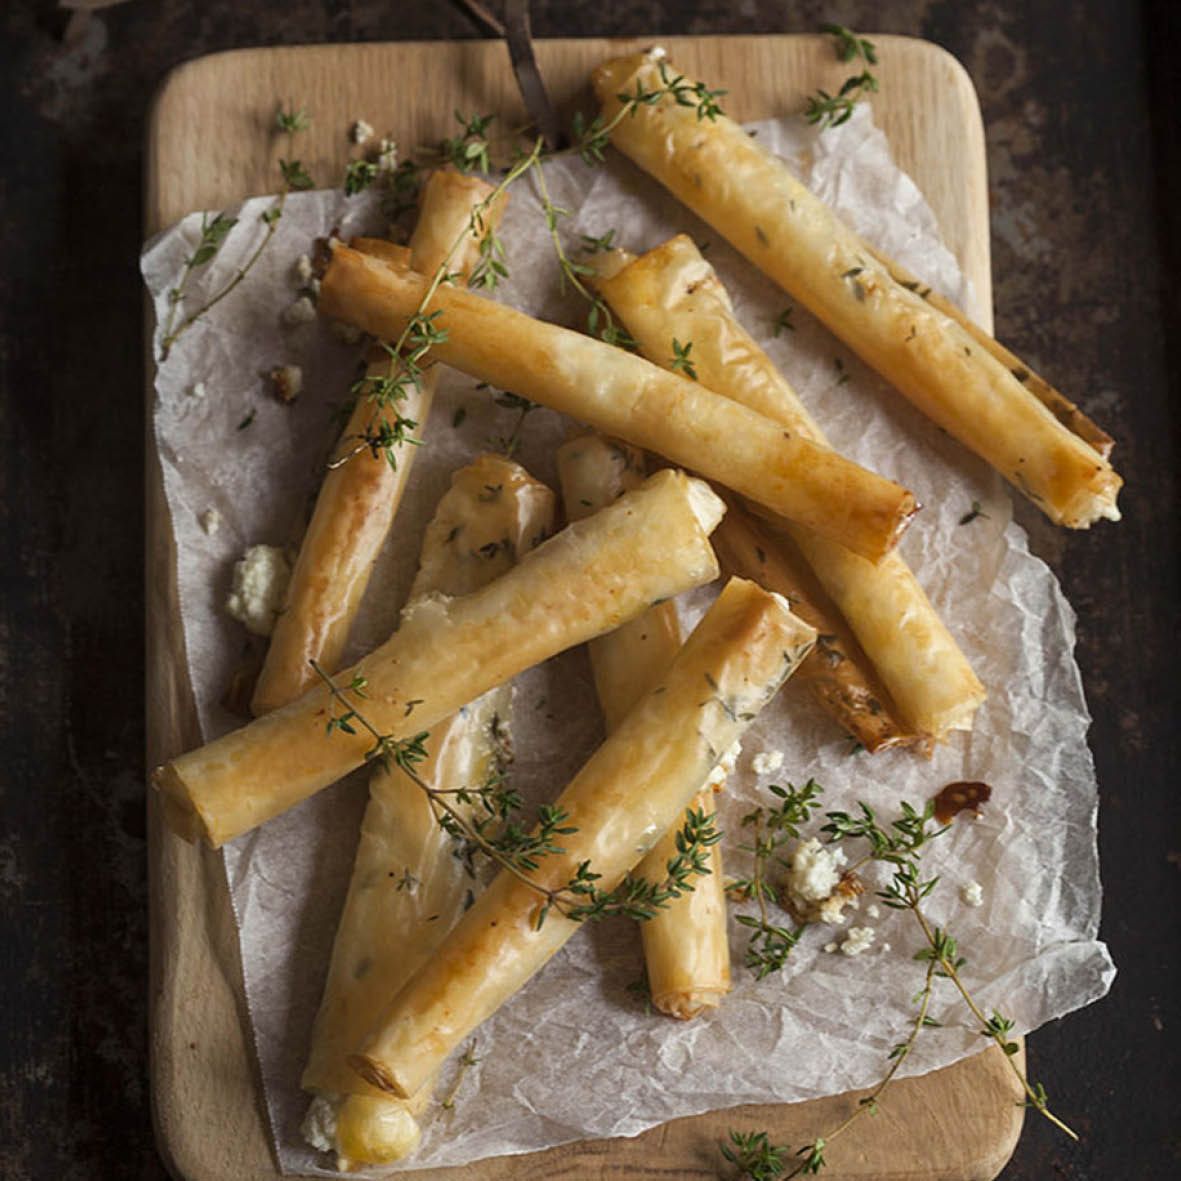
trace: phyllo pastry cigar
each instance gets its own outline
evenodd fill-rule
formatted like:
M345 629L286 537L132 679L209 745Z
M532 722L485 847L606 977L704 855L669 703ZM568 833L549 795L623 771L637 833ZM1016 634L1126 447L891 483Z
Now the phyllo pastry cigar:
M411 444L382 446L376 441L393 429L396 417L412 422L419 438L429 415L439 371L431 368L417 381L407 381L395 405L381 405L374 397L397 364L383 348L373 348L356 402L327 469L291 578L282 612L278 615L251 704L254 714L263 714L298 697L316 678L309 661L316 660L331 673L337 670L374 563L392 525L418 448ZM428 274L434 274L457 241L460 245L447 264L449 270L467 275L478 259L481 230L471 231L474 210L494 192L484 181L449 171L436 171L424 185L418 222L410 242L409 263ZM483 230L496 226L505 204L499 199L477 218ZM402 248L393 248L386 258L397 258Z
M357 1047L380 1015L390 988L409 978L461 916L475 884L466 861L456 855L457 841L440 826L427 795L398 766L375 768L345 906L341 916L302 1086L317 1095L305 1124L315 1146L336 1152L340 1168L391 1162L412 1153L420 1138L416 1114L428 1105L430 1085L410 1100L398 1100L365 1084L346 1064L346 1055ZM455 473L425 532L420 567L409 601L431 593L466 594L494 580L554 529L554 495L512 460L485 454ZM503 776L510 760L511 685L501 685L433 727L425 744L429 755L414 770L430 787L446 790L481 786ZM463 812L474 805L454 803Z
M975 710L985 698L984 689L903 558L891 552L875 564L805 527L781 520L774 524L775 533L786 531L853 632L890 698L902 724L901 730L865 713L883 702L880 694L853 684L854 664L838 669L823 682L825 702L839 710L843 722L868 749L890 744L906 735L942 738L950 729L969 728ZM636 258L619 250L590 260L598 272L595 285L648 357L670 363L668 341L692 342L691 357L704 384L823 446L826 437L774 363L737 320L727 291L690 238L680 235ZM731 570L762 582L758 569L741 563ZM740 540L729 547L732 556L745 551ZM792 558L779 555L779 575ZM783 585L763 584L782 592ZM816 667L820 651L809 662Z
M368 1082L401 1097L415 1093L462 1040L530 979L581 925L567 914L567 884L579 874L596 873L595 887L610 891L683 813L716 765L810 649L816 634L793 616L782 598L736 578L725 589L688 639L664 677L630 712L555 801L563 813L561 850L540 858L527 881L503 869L421 970L397 994L363 1048L350 1061ZM535 887L560 892L548 900Z
M542 321L466 291L444 286L434 293L428 306L447 338L432 347L432 356L474 377L560 411L612 437L621 438L708 477L877 561L893 547L917 508L910 492L695 381L589 336ZM353 323L382 339L394 339L424 304L430 282L417 272L389 265L348 247L337 245L323 280L319 309L327 315Z
M904 282L779 161L726 115L700 116L692 101L683 106L667 88L674 77L685 94L694 84L656 51L608 60L591 76L615 145L727 239L740 252L805 307L933 421L987 461L1058 524L1083 528L1100 519L1120 519L1115 500L1122 481L1098 449L1061 421L1057 411L1022 384L1029 367L1010 364L1012 357L981 345L976 335ZM630 91L658 95L616 119Z
M659 600L713 580L718 569L709 538L725 508L705 483L675 471L663 471L601 513L568 526L488 586L461 597L424 595L404 617L398 631L380 648L335 677L336 691L316 685L294 702L157 768L152 782L165 796L165 815L176 832L191 839L202 835L215 847L291 807L381 752L371 732L359 724L349 733L329 723L351 711L359 711L387 744L414 738L493 687L557 653L620 625Z
M731 983L721 844L716 843L709 848L709 874L696 880L693 890L677 898L640 925L651 1004L662 1012L685 1020L719 1004ZM597 693L609 733L616 729L636 702L659 683L680 649L681 637L675 604L668 602L655 605L634 621L588 644ZM558 452L558 467L567 519L580 519L608 505L644 479L644 457L636 448L594 434L568 440ZM636 872L642 878L659 881L669 860L677 854L676 840L683 821L679 818L640 862ZM715 813L714 789L724 785L724 760L714 772L714 784L695 796L690 809L708 817Z
M731 504L713 540L724 572L748 578L786 598L795 613L818 632L817 643L796 674L792 684L805 686L826 712L863 748L871 753L892 747L929 745L929 738L906 729L895 716L895 707L874 673L874 669L844 620L829 601L789 536L769 534L738 505Z

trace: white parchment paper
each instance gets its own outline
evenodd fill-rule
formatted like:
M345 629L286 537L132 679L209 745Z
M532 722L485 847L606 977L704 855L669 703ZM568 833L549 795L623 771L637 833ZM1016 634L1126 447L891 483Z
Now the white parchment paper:
M1085 739L1089 719L1074 656L1074 616L1046 565L1030 555L998 477L924 419L798 307L789 330L774 334L775 319L792 302L625 160L596 169L565 159L548 166L552 199L572 211L562 228L573 249L580 235L616 230L616 243L639 252L682 230L697 238L732 293L740 318L782 367L839 450L910 487L925 506L902 549L990 692L972 731L940 747L930 763L910 753L858 754L807 696L789 686L752 731L721 813L734 838L740 815L765 794L749 764L761 749L785 752L777 781L819 779L833 808L864 800L891 816L902 798L920 802L952 779L986 780L995 794L979 822L962 825L934 846L927 862L944 877L928 911L957 934L970 962L964 974L984 1009L1001 1008L1025 1032L1103 996L1115 972L1104 945L1095 940L1101 899L1095 845L1096 782ZM877 928L876 945L857 959L823 952L832 929L809 932L781 975L756 983L742 967L743 929L734 924L735 989L717 1013L683 1025L647 1012L627 986L642 973L638 933L625 922L589 927L477 1033L479 1061L463 1078L454 1109L428 1118L421 1153L404 1167L439 1166L543 1148L583 1137L631 1136L667 1119L750 1102L799 1100L873 1084L911 1018L919 935L910 917L885 910L874 920L863 911L851 921ZM335 429L329 415L349 387L358 354L318 323L284 328L278 315L298 294L292 265L319 234L383 232L373 197L324 192L291 196L275 239L245 283L182 337L157 374L155 427L176 539L184 635L202 728L210 739L238 723L218 705L247 636L222 610L234 561L249 543L296 545ZM278 1158L285 1171L328 1172L331 1162L306 1148L297 1131L308 1101L298 1084L356 841L366 785L355 775L229 846L224 857L240 932L247 998ZM763 123L753 130L863 235L972 312L971 294L918 189L894 164L864 105L847 125L819 137L797 120ZM353 647L358 655L389 635L414 570L421 530L454 469L511 427L516 416L460 375L443 380L393 537L373 579ZM516 694L516 781L532 799L553 799L602 738L585 656L572 651L521 677ZM558 274L530 185L517 185L503 231L513 275L496 296L545 319L580 323L578 301L558 295ZM923 1073L979 1050L983 1042L947 989L933 1008L946 1027L925 1032L903 1073ZM146 246L141 265L160 317L201 227L196 213ZM269 199L247 200L221 253L192 283L187 307L220 288L258 243ZM542 409L527 418L520 460L553 484L552 453L567 424ZM262 371L287 362L303 366L304 394L290 407L268 395ZM972 879L983 884L984 905L966 908L956 887ZM221 513L222 527L210 536L198 521L209 507ZM960 525L974 501L983 515Z

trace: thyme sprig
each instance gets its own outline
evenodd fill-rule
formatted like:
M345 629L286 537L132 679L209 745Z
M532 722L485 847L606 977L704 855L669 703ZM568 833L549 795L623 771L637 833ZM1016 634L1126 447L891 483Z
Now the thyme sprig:
M804 114L809 123L817 124L823 129L842 125L851 117L857 102L867 94L878 92L878 79L867 67L860 72L847 78L835 96L820 88L808 101ZM826 24L821 30L833 36L838 59L843 62L862 61L869 67L878 63L874 44L842 25Z
M760 980L783 967L807 924L798 924L794 930L772 921L769 904L778 900L769 872L773 864L786 865L779 853L788 841L799 837L800 829L818 806L822 788L811 778L801 787L769 785L768 790L782 802L775 808L757 807L741 819L742 827L752 830L752 842L738 845L739 850L750 853L754 859L750 877L735 879L727 885L731 896L740 899L754 899L758 907L758 915L736 915L736 921L752 931L745 953L745 964Z
M539 404L509 391L505 391L495 395L493 400L497 406L517 412L517 417L512 430L506 435L497 435L489 439L489 446L510 458L514 456L521 445L523 429L527 417L534 411L540 408Z
M699 121L714 121L724 113L717 100L728 92L724 89L710 89L702 82L689 82L684 75L673 73L666 60L658 63L660 86L649 89L637 78L634 91L617 93L616 97L621 107L607 122L600 114L588 122L579 112L573 120L574 144L567 151L576 152L586 163L594 165L603 161L605 150L609 145L611 133L625 118L632 117L644 106L653 106L670 95L678 105L695 109Z
M370 398L374 409L365 428L352 437L352 445L328 465L332 468L339 467L367 449L373 455L384 455L391 467L396 468L399 447L417 443L408 433L418 424L403 417L396 409L423 377L426 357L431 348L447 339L446 330L439 322L443 312L427 310L440 285L453 280L450 264L470 234L481 235L481 244L488 236L487 212L506 189L541 159L543 142L539 137L528 152L521 154L490 193L473 207L464 230L454 241L432 276L423 297L394 344L382 344L390 360L385 374L367 375L354 384L353 394ZM391 410L395 413L391 421L387 415Z
M555 888L534 877L544 858L565 852L560 840L579 831L567 823L570 815L556 805L540 805L536 825L529 831L511 818L521 801L516 792L504 789L499 774L479 787L436 788L426 782L416 768L427 756L425 731L403 740L380 732L363 714L357 703L368 696L366 677L357 673L344 689L313 659L311 666L341 710L330 715L325 730L356 736L361 728L373 739L364 760L399 770L426 795L437 824L464 844L466 858L478 850L539 895L540 903L533 922L539 930L552 910L576 922L622 915L637 919L650 919L673 900L692 890L694 877L710 873L707 849L721 839L712 815L689 809L676 837L676 853L667 861L665 879L656 883L629 875L608 892L595 885L601 878L588 861L580 862L570 880ZM486 816L472 820L463 805L482 803Z
M1020 1046L1011 1037L1016 1022L995 1010L987 1016L966 987L960 971L967 965L955 938L946 928L932 923L922 908L940 880L923 874L920 860L930 842L948 831L950 826L937 824L933 800L921 809L902 801L898 816L883 825L871 807L861 802L855 812L830 811L821 830L831 841L863 840L869 848L845 873L852 873L872 861L892 867L891 879L875 894L885 906L911 913L925 941L912 958L925 966L922 986L915 998L918 1008L907 1037L889 1050L889 1067L874 1088L858 1102L857 1108L831 1130L795 1151L798 1161L789 1168L790 1146L773 1144L765 1132L730 1132L730 1141L719 1146L723 1156L756 1181L766 1181L817 1173L825 1166L824 1148L864 1114L876 1114L881 1097L912 1050L922 1031L940 1024L930 1013L937 979L950 980L983 1036L998 1044L1026 1096L1020 1105L1032 1108L1074 1140L1078 1135L1050 1109L1044 1085L1031 1081L1015 1060ZM755 830L755 843L742 847L755 854L755 867L751 877L730 884L731 893L765 900L759 919L738 915L738 921L754 929L764 943L763 930L777 931L767 917L766 902L775 902L776 893L766 880L766 868L774 860L786 864L777 854L781 832L797 837L799 826L815 806L821 789L810 780L806 800L795 788L770 788L783 801L774 812L759 807L743 821ZM762 941L747 961L759 978L769 973L768 958L780 966L798 939L799 930L795 940L771 936L772 956L763 955Z
M589 304L586 322L587 332L609 344L631 349L638 347L636 342L616 320L605 300L590 288L584 280L595 274L594 268L587 263L577 262L570 258L564 246L559 229L559 220L569 215L569 211L554 204L551 198L540 159L534 167L537 192L560 271L560 289L564 291L567 284Z
M789 1170L787 1157L791 1150L789 1145L773 1145L765 1131L745 1133L730 1130L730 1144L720 1145L722 1156L743 1170L742 1175L758 1181L777 1181L804 1175L816 1175L826 1166L825 1149L865 1115L874 1116L879 1112L879 1100L912 1050L922 1030L940 1024L928 1015L937 971L933 961L927 968L922 988L916 996L917 1011L906 1038L893 1046L888 1056L890 1065L882 1077L869 1093L860 1098L853 1111L824 1135L815 1138L795 1151L794 1155L800 1159Z
M442 139L438 147L439 156L462 172L491 172L491 165L488 140L485 133L496 118L493 114L466 116L456 109L453 116L462 129L459 135Z
M158 362L163 363L169 355L172 347L183 334L238 287L257 263L274 237L289 192L313 187L314 183L299 160L281 158L279 162L283 184L274 203L259 216L266 228L259 244L230 280L203 304L178 322L186 289L194 271L210 263L220 250L238 220L222 213L202 220L202 234L195 251L185 262L179 281L169 292L169 312L161 332ZM286 136L289 156L294 150L295 136L310 127L310 118L304 109L280 109L276 116L275 131Z

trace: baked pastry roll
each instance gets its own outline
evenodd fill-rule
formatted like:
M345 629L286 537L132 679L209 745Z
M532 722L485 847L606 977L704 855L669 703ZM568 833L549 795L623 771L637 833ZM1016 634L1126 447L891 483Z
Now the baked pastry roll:
M876 561L893 547L917 507L910 492L695 382L586 335L541 321L465 290L439 288L428 304L448 338L432 347L432 356L475 377L560 411L608 435L661 454L843 544ZM382 339L394 339L423 304L429 281L415 272L390 266L347 247L337 245L321 286L320 310L335 318L347 320Z
M568 526L487 587L462 597L424 596L408 611L391 639L335 679L340 695L360 709L379 734L397 741L414 738L493 687L557 653L620 625L657 601L713 580L719 568L708 538L725 509L705 483L678 472L664 470L593 518ZM363 764L373 753L373 737L360 725L354 734L328 731L328 723L345 709L325 686L315 686L294 702L173 760L153 772L153 784L164 795L165 815L174 830L190 839L203 836L216 847L276 815ZM348 690L358 676L368 683L362 700Z
M627 114L612 127L611 142L694 211L808 310L936 423L992 465L1057 523L1079 528L1101 519L1120 519L1115 500L1122 481L1102 455L1022 383L1021 373L971 332L894 273L778 160L724 114L711 121L666 95ZM606 123L614 122L626 92L662 90L664 77L678 74L659 50L611 59L594 70L592 80Z
M456 855L456 841L439 824L426 794L396 766L374 770L346 901L339 924L302 1085L317 1094L308 1123L322 1134L329 1128L340 1168L391 1162L412 1153L420 1137L416 1116L429 1102L430 1085L411 1100L398 1100L367 1086L345 1063L380 1015L392 986L411 977L461 916L474 884L465 862ZM425 533L419 571L411 591L410 602L430 593L465 595L492 581L552 532L555 496L512 460L485 454L455 473ZM508 765L512 686L506 684L491 690L430 730L427 759L415 768L418 777L434 788L477 787L502 774Z
M610 891L683 813L725 751L734 744L811 647L815 633L792 615L784 600L749 582L733 579L681 649L664 678L629 713L561 794L555 804L567 814L561 852L541 858L531 880L559 891L585 862L600 876L596 885ZM555 905L539 923L542 895L514 874L502 871L439 947L434 957L400 990L352 1064L367 1081L400 1097L415 1093L468 1034L525 984L580 926Z
M731 986L726 904L720 842L709 848L709 875L695 879L695 887L640 925L649 991L655 1009L686 1020L718 1005ZM656 604L637 619L588 644L598 697L609 733L616 729L636 702L659 683L681 647L681 634L674 603ZM558 467L567 519L577 520L601 509L644 480L644 456L635 448L594 434L568 440L558 451ZM638 864L637 876L659 882L669 860L677 854L676 841L684 819L678 819ZM692 810L708 816L715 812L714 792L723 786L726 768L720 763L707 786L689 805Z
M411 443L399 448L396 467L381 453L358 441L385 421L392 425L395 412L416 424L419 435L428 418L439 371L427 370L420 382L407 384L405 398L389 410L376 407L366 391L390 373L391 357L378 346L370 352L365 381L322 483L289 584L284 608L277 618L250 707L256 715L263 714L296 698L317 679L310 663L314 659L330 672L336 672L374 563L392 525L418 449ZM442 169L431 174L424 185L418 222L410 241L409 264L432 276L457 242L461 244L446 266L465 276L478 261L480 233L470 232L474 210L494 192L492 187L477 178ZM482 228L494 228L503 213L504 202L498 199L479 217ZM402 257L404 249L385 243L387 260Z
M789 521L773 522L774 532L787 532L792 542L771 561L750 564L751 551L785 548L778 541L746 543L747 528L737 519L727 531L730 569L785 594L789 585L813 599L789 571L796 546L856 637L891 700L887 701L866 676L856 685L856 652L840 642L840 627L809 619L838 645L823 640L803 671L819 669L822 657L828 664L829 674L811 682L868 750L916 736L943 737L950 729L969 728L973 714L985 696L984 689L903 558L892 552L873 564L843 546ZM682 234L636 258L620 250L591 260L599 272L594 284L649 358L669 360L668 340L692 341L692 356L702 382L820 445L828 445L822 431L773 362L737 320L727 291L691 239ZM902 729L889 723L890 708L898 714ZM841 646L855 659L841 665Z

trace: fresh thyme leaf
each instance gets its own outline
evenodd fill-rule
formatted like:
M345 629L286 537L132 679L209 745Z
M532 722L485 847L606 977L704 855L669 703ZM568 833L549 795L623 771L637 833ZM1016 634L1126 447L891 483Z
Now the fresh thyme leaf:
M496 117L492 114L467 117L456 110L453 115L463 130L460 135L443 139L439 146L439 154L461 172L491 172L488 142L484 133Z
M695 368L689 356L692 346L692 341L688 342L683 345L674 337L672 343L673 355L669 363L670 370L683 372L690 380L697 381L697 374Z
M824 24L821 31L831 35L835 38L837 55L840 61L848 62L860 57L870 64L877 64L876 48L872 42L859 36L847 27L837 24Z
M981 502L977 500L973 500L969 511L959 518L958 524L962 526L969 524L978 518L989 519L989 515L983 511Z
M187 267L192 268L202 266L214 257L232 228L237 224L237 219L219 212L211 221L203 218L201 238L194 253L187 261Z
M592 254L613 250L613 242L616 233L616 229L609 229L606 233L598 237L584 234L581 237L584 252Z
M314 182L300 160L294 160L280 159L279 163L282 176L287 188L293 191L305 191L315 188Z
M311 120L306 110L292 108L287 110L280 109L276 116L276 130L290 135L306 130L310 126Z
M356 195L372 185L379 175L379 167L377 162L364 159L354 159L347 164L343 183L343 188L346 195Z
M791 321L791 317L795 308L790 305L780 312L774 322L773 332L773 336L778 337L784 331L795 332L795 326Z
M255 408L251 408L238 424L236 428L239 431L249 428L255 420L257 412Z

